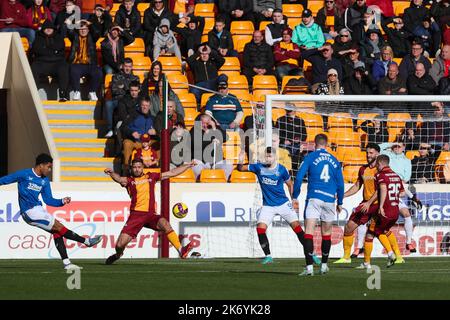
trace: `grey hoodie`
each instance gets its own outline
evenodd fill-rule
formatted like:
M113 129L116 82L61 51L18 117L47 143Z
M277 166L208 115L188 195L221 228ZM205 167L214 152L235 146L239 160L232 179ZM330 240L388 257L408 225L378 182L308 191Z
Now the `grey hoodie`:
M170 30L170 22L167 18L162 18L159 26L157 30L154 35L153 44L155 46L157 46L161 48L164 47L170 48L176 45L176 39L173 33L174 32ZM161 28L164 25L168 27L169 31L165 34L162 33Z

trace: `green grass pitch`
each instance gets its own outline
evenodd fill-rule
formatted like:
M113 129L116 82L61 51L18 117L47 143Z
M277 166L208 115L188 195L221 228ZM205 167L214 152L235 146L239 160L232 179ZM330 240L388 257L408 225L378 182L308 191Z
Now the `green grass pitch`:
M438 258L408 258L406 264L396 265L387 270L384 259L373 259L373 265L379 265L381 269L381 290L368 290L366 283L369 276L365 270L354 269L362 260L356 258L351 265L334 265L330 262L330 274L303 278L298 276L304 263L304 259L276 259L273 265L261 265L257 259L190 259L186 260L172 259L124 259L111 266L104 265L102 260L73 260L81 267L81 290L68 290L66 284L68 274L62 269L60 260L0 260L0 299L178 299L182 300L199 299L349 299L450 299L450 257Z

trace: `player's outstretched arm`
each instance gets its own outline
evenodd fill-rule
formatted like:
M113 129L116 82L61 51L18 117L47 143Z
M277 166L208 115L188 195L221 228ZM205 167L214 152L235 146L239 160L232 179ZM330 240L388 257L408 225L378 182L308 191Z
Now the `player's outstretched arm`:
M306 155L306 157L301 165L299 170L298 170L293 189L292 196L292 200L297 199L300 193L303 180L309 168L309 162L310 157Z
M50 206L55 207L60 207L68 203L70 203L71 199L70 197L66 197L62 199L55 199L52 194L51 188L49 183L45 183L45 184L42 190L42 198L44 202L45 203Z
M362 185L361 184L359 180L359 178L344 194L344 198L353 196L355 194L359 191Z
M188 169L193 167L198 163L194 160L191 161L191 162L182 165L169 171L161 173L161 180L164 180L173 177L177 176L183 173Z
M249 166L247 163L247 165L243 164L243 163L245 159L245 155L244 151L241 151L239 155L237 167L237 170L240 172L246 172L250 170L248 170Z
M107 168L104 170L105 174L109 175L112 179L114 181L118 183L122 186L124 187L127 185L127 181L128 182L126 177L123 177L116 173L110 168Z
M9 175L4 176L0 178L0 185L5 185L17 182L19 179L20 175L20 171L16 172L15 172Z

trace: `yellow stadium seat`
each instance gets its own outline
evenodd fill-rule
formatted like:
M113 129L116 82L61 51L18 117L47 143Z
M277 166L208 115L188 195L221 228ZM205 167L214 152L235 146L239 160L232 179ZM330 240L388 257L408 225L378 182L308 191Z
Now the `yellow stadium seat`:
M222 169L203 169L200 175L200 182L207 183L226 183L227 181L224 170Z
M294 30L296 26L298 26L302 22L301 18L289 18L288 21L288 26L292 29Z
M144 71L149 71L151 67L151 61L149 57L144 56L142 57L137 57L134 59L133 60L133 70L139 71L137 70Z
M353 126L351 115L348 113L333 113L329 116L328 121L328 128L330 129L334 128L339 129L348 128L352 129L352 124Z
M253 78L253 88L262 89L271 89L276 90L278 89L278 85L276 77L272 75L255 75Z
M110 15L114 18L116 14L117 11L119 10L121 3L113 3L113 5L109 13L110 13Z
M30 46L29 45L28 39L24 37L21 37L22 46L23 46L25 52L27 53L29 49Z
M247 96L249 95L249 91L246 89L229 89L229 93L234 95L238 98L240 98L242 96Z
M449 160L450 162L450 152L448 151L442 151L437 160L436 161L436 165L445 165Z
M225 57L225 62L219 70L219 74L224 71L235 71L240 72L241 67L240 66L240 62L238 58L236 57Z
M297 18L301 16L303 9L303 5L301 4L282 4L282 11L284 16L285 14L288 18L288 22L290 18Z
M243 52L246 44L252 41L252 35L234 35L233 37L232 35L233 41L234 49L240 53L241 52Z
M125 53L130 52L136 52L145 53L145 46L144 42L142 38L135 38L134 42L124 47Z
M232 174L231 172L230 181L232 183L252 183L256 182L256 177L254 173L250 172L240 172L236 170L233 170Z
M232 145L224 145L222 149L224 159L234 164L238 164L239 160L239 156L240 150L241 152L240 146Z
M321 115L316 113L306 112L297 112L297 116L303 119L307 127L319 127L322 131L324 126L323 123L323 119Z
M310 69L312 69L312 66L311 62L310 62L305 59L304 61L303 59L303 68L304 72Z
M351 165L347 165L343 167L343 172L344 182L349 183L354 183L356 182L358 178L358 174L360 166Z
M150 7L150 3L138 3L137 5L137 9L140 13L140 14L143 18L145 10L149 8Z
M188 169L183 173L175 177L170 178L170 182L181 183L194 183L196 182L196 178L194 173L192 169Z
M209 42L208 41L208 35L206 34L202 34L201 39L201 43Z
M361 136L359 133L351 131L343 130L340 127L339 129L331 130L329 132L330 142L333 143L337 144L339 146L350 146L359 147L361 144Z
M254 99L253 100L253 95L248 92L247 93L241 94L238 98L243 109L244 108L251 108L252 104Z
M314 142L314 139L317 134L324 133L323 128L319 127L306 127L307 133L307 142Z
M410 7L411 3L410 1L393 1L392 4L393 4L394 12L396 16L403 16L404 11L405 9Z
M169 70L173 72L178 71L180 74L182 70L181 64L181 61L175 56L159 56L157 60L160 61L163 67L163 72L167 74Z
M201 97L201 108L203 108L207 105L206 104L211 96L215 94L207 92L205 93L203 93Z
M250 21L232 21L230 27L230 31L232 35L252 35L254 31L254 26L252 22Z
M182 105L185 109L187 108L191 108L195 109L197 108L197 104L195 96L193 93L182 93L177 95Z
M189 86L188 85L188 80L186 76L180 73L172 73L166 75L169 83L172 89L178 94L178 92L183 92L188 93Z
M407 151L405 155L406 155L407 158L411 160L415 158L413 157L419 156L419 151L415 150L409 150L411 151Z
M411 115L408 113L389 113L387 119L387 126L389 127L400 128L404 128L406 124L406 122L411 120Z
M210 17L215 17L216 11L217 13L217 8L215 4L213 3L198 3L196 4L195 5L194 14L195 16Z
M272 21L261 21L259 27L259 29L260 31L265 30L266 26L272 23Z
M308 10L309 8L312 12L315 18L319 10L323 7L324 7L324 1L322 0L309 0L308 3Z
M144 53L140 52L125 52L124 56L127 58L131 58L133 61L133 63L135 59L140 57L144 57Z
M333 32L334 31L335 19L335 17L333 16L327 16L326 19L325 23L326 27L330 28Z
M205 25L203 31L203 35L207 35L214 27L215 23L215 18L208 17L206 18L205 19Z
M290 79L299 79L303 76L284 76L282 79L281 91L283 92L286 85Z
M358 113L357 125L358 127L364 122L367 120L373 120L376 116L380 115L377 113L360 113L359 115Z
M339 153L339 149L343 149L343 157L342 162L345 164L359 165L363 165L367 163L366 157L366 153L365 151L361 151L359 147L346 147L342 148L342 147L337 149ZM339 158L338 159L341 161Z
M396 64L397 62L397 66L398 64L399 66L402 61L402 58L393 58L393 60Z
M228 78L228 88L231 89L244 89L248 91L249 87L247 78L243 75L233 75Z
M278 94L278 90L274 89L254 89L253 91L253 95L256 101L265 101L266 94L267 95L274 95Z
M275 122L281 117L285 115L286 115L286 110L277 108L273 108L272 111L272 120Z
M186 127L192 127L194 124L196 118L200 113L194 108L185 108L184 111L185 111L185 115L184 119Z

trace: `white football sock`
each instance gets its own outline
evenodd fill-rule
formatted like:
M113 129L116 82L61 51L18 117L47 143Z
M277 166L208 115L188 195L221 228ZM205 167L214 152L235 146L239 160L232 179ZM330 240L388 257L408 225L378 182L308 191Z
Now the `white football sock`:
M358 236L358 240L357 247L360 249L364 247L365 237L367 229L367 227L365 224L363 225L358 226L357 231Z
M406 235L406 243L409 244L412 242L413 226L413 222L411 216L404 218L404 227Z

